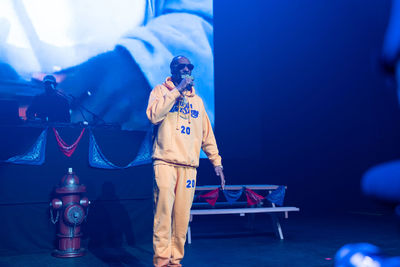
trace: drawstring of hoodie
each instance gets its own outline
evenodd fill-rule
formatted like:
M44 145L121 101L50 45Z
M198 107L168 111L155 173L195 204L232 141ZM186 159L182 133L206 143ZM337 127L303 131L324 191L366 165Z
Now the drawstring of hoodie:
M188 123L191 124L191 108L190 103L188 98L184 95L183 97L181 96L178 100L178 108L176 124L176 130L179 130L179 120L180 114L181 104L183 101L183 107L187 106L186 105L185 103L187 100L188 110ZM187 99L186 100L186 101L183 100Z
M188 117L188 122L190 125L191 121L191 106L188 98L188 110L189 108L188 112L189 110Z
M178 110L177 115L176 126L176 130L179 130L179 122L180 110L181 102L182 98L180 97L179 96L178 103Z

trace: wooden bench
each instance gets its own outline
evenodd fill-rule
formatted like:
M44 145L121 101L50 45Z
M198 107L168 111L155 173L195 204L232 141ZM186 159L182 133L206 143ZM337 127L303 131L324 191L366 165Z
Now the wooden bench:
M273 203L271 203L271 207L262 207L263 203L261 203L255 207L248 207L246 202L236 202L232 204L228 202L216 202L216 204L213 208L201 209L199 208L206 206L211 206L207 203L193 202L192 208L190 214L190 219L187 238L188 238L188 243L191 244L191 223L193 220L193 216L198 215L207 215L230 214L238 214L241 216L245 216L245 214L268 213L271 217L274 228L278 236L281 240L284 239L282 229L278 218L276 215L279 213L284 213L285 218L288 218L288 212L299 211L299 208L295 207L278 207ZM279 187L278 185L227 185L224 190L240 190L244 187L248 189L255 190L262 190L270 193ZM195 191L209 191L217 189L220 186L197 186Z

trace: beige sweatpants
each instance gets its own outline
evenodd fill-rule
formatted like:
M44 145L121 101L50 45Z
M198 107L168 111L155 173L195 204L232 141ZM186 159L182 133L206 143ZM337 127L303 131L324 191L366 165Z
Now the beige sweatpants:
M155 181L154 186L154 197L155 209L154 216L153 239L154 258L153 259L154 266L181 266L180 262L183 258L184 254L184 248L190 215L190 211L194 195L196 182L196 168L191 167L167 165L168 164L158 164L154 166Z

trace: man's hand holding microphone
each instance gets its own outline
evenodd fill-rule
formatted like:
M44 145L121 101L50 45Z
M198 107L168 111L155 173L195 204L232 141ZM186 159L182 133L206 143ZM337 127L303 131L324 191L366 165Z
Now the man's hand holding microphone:
M191 88L194 84L194 77L189 75L181 75L182 79L178 86L176 88L181 94L186 90L191 90Z

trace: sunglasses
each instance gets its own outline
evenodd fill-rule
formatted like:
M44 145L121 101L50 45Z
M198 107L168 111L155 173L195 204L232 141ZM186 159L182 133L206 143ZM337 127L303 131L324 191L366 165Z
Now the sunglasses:
M185 68L186 66L191 72L194 68L194 65L192 64L179 64L175 67L179 70L181 70Z

